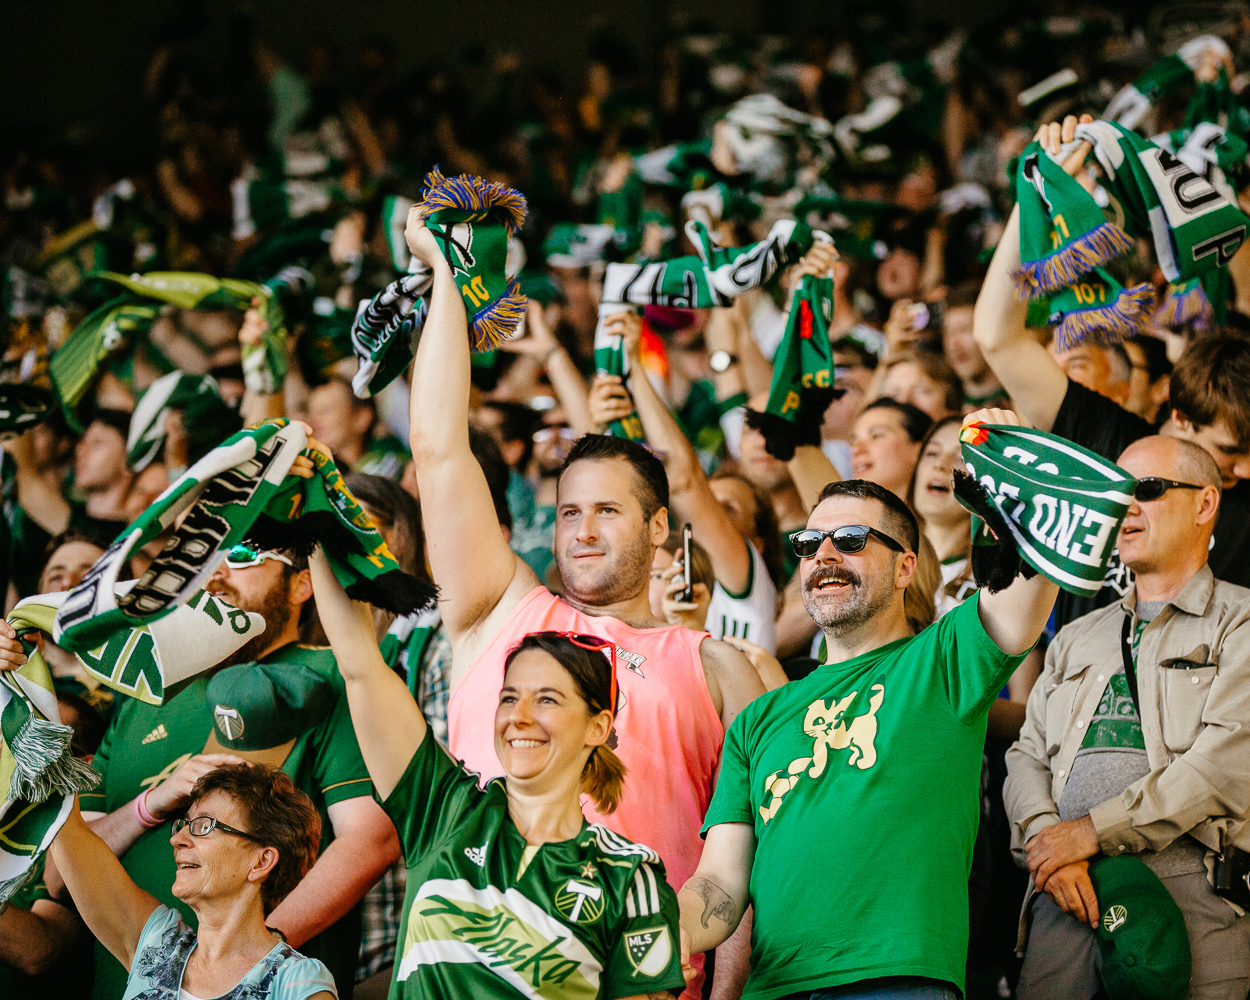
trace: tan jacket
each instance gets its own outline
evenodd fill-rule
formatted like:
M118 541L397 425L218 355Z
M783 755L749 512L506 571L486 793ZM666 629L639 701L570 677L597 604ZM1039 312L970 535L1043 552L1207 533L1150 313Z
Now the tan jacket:
M1216 580L1205 565L1143 631L1139 643L1137 670L1142 730L1151 773L1090 812L1104 854L1161 850L1186 832L1216 853L1231 843L1250 850L1250 829L1245 822L1250 803L1250 590ZM1042 829L1060 821L1057 806L1074 759L1109 679L1122 665L1121 635L1124 619L1136 606L1135 590L1122 601L1087 614L1062 629L1047 651L1044 671L1031 692L1021 736L1008 751L1004 800L1012 831L1012 850L1022 863L1025 843Z

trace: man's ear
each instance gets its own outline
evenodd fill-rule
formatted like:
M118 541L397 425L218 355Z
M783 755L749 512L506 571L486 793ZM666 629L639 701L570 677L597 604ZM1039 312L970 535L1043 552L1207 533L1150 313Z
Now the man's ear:
M289 583L289 599L293 604L301 605L313 597L313 589L311 581L311 573L307 567L291 575Z
M1220 500L1220 492L1214 487L1206 485L1198 494L1199 501L1196 513L1196 523L1200 525L1206 524L1214 520L1218 512Z
M1186 434L1192 434L1196 431L1196 426L1185 414L1178 410L1173 409L1169 418L1175 425L1180 430Z
M660 507L649 521L650 541L653 546L657 547L663 544L669 536L668 517L667 507Z
M905 590L910 583L916 572L918 556L913 552L905 552L897 559L895 573L895 588L901 591Z

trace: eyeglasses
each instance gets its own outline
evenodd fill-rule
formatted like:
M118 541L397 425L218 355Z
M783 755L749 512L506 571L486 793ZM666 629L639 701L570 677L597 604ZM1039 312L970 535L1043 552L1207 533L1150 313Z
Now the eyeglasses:
M278 561L290 567L294 565L290 558L272 550L263 550L256 546L245 543L238 543L231 547L224 558L227 565L232 570L257 566L270 559Z
M242 837L259 843L258 839L250 834L231 827L213 817L207 816L198 816L193 818L180 817L173 820L171 824L172 833L177 835L183 828L188 828L191 835L195 837L204 837L216 830Z
M545 427L533 433L532 439L535 444L542 444L551 441L558 435L562 441L572 441L577 439L578 435L577 431L572 428L566 426L562 427Z
M906 552L905 548L893 538L871 527L862 525L849 525L830 530L804 529L791 533L789 537L795 555L801 558L810 558L815 556L826 538L830 539L836 549L844 554L857 553L863 550L869 537L874 536L888 547L898 552Z
M609 707L613 715L616 714L618 699L617 668L616 647L614 642L599 637L571 632L556 632L550 633L567 639L578 647L592 651L608 651L611 666L609 696Z
M1138 480L1134 494L1135 499L1142 502L1148 502L1158 500L1169 490L1178 488L1199 490L1204 488L1200 485L1156 477L1147 477Z

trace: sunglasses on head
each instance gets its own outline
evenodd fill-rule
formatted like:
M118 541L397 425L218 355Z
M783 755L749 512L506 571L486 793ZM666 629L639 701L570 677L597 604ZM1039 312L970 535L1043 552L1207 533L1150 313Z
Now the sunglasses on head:
M233 570L257 566L270 559L278 561L292 567L294 562L288 557L275 551L263 549L249 543L238 543L230 548L225 557L225 561L228 567Z
M870 536L874 536L888 547L898 552L906 551L904 547L893 538L874 528L863 525L849 525L830 530L804 529L791 533L789 537L795 555L801 558L810 558L815 556L826 538L830 539L833 545L839 552L847 554L859 552L863 550Z
M607 651L609 655L610 665L609 708L615 717L618 701L617 667L616 648L614 642L599 637L566 631L552 633L553 634L565 638L578 647L592 651Z
M1169 490L1178 488L1199 490L1204 488L1200 485L1156 477L1147 477L1138 480L1134 494L1136 500L1146 502L1157 500Z

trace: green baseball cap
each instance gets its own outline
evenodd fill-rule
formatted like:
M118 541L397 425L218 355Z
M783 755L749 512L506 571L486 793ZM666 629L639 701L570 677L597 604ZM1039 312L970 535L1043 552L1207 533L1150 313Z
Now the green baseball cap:
M207 701L214 723L213 737L226 752L269 750L292 741L321 722L334 706L335 690L330 681L305 665L288 663L253 663L234 665L222 670L210 680L206 690Z
M1109 1000L1183 1000L1188 995L1191 972L1191 956L1188 936L1182 912L1164 885L1149 867L1136 857L1117 856L1102 859L1090 867L1089 875L1099 903L1101 916L1096 935L1102 958L1101 975Z

